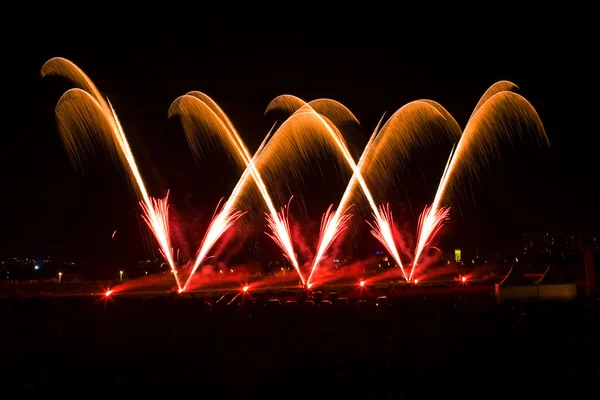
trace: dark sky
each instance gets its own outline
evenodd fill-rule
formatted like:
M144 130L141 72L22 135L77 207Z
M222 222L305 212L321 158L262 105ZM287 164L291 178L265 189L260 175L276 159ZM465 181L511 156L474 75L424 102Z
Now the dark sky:
M73 169L58 137L53 108L68 84L53 78L41 80L39 72L45 60L55 56L67 57L81 67L113 102L153 195L161 196L171 188L174 211L193 225L210 217L218 199L228 194L239 176L226 160L211 160L216 164L196 166L178 122L167 119L167 111L173 99L193 89L212 95L228 114L251 148L255 149L275 119L264 115L265 106L278 94L290 93L308 100L328 96L348 106L362 123L352 139L356 156L383 112L391 113L409 101L427 97L444 105L463 126L482 93L494 82L504 79L515 82L540 114L553 147L545 150L526 144L506 154L501 167L494 168L452 220L449 234L455 243L491 244L528 230L595 230L600 220L597 204L597 128L586 96L592 84L592 56L584 46L576 47L551 35L499 36L490 41L451 40L443 35L424 36L420 31L400 32L398 20L356 11L355 15L314 17L311 13L282 16L214 13L205 13L200 17L158 17L133 20L126 16L97 16L40 15L24 19L18 34L3 26L3 37L14 36L5 44L1 92L3 142L0 158L3 187L0 253L5 256L20 255L94 258L112 250L126 257L141 258L150 255L144 226L139 222L139 211L124 179L106 159L90 164L83 176ZM449 148L420 155L426 181L407 178L407 190L385 200L406 208L407 195L414 210L403 214L414 229L414 215L433 197L437 179ZM304 189L308 212L318 217L327 204L338 202L343 182ZM434 44L477 45L472 48L430 47ZM118 229L119 245L111 244L110 235Z

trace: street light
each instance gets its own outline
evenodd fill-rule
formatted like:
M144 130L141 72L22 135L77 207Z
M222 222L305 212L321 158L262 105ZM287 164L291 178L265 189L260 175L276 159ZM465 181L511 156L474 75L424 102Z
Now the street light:
M119 271L120 277L120 278L121 283L123 279L123 270L121 270Z
M58 272L58 281L60 284L62 276L62 272Z

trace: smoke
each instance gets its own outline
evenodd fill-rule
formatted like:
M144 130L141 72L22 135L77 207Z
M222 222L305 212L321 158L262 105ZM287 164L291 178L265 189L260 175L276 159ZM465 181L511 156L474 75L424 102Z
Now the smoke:
M319 227L316 221L309 219L296 217L295 215L289 215L288 219L290 227L290 232L294 247L299 256L299 262L310 260L314 257L315 248L318 237L318 233Z
M144 276L139 278L122 282L111 288L105 288L110 289L113 294L132 291L142 288L165 292L175 290L173 277L169 270L169 272Z
M346 265L335 265L329 264L320 266L315 272L312 281L315 286L352 279L358 282L358 281L362 279L368 274L369 266L377 262L375 257L372 257L365 260L358 260Z

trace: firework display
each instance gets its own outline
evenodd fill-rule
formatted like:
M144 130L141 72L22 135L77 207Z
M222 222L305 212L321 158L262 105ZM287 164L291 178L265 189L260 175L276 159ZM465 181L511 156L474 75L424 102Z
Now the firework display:
M326 257L335 256L332 244L341 240L351 224L361 224L356 204L364 200L373 219L365 221L373 236L388 253L395 266L386 276L395 275L406 283L416 284L423 280L430 261L424 255L435 243L443 224L451 215L451 196L461 191L461 181L479 177L498 154L498 146L503 140L509 143L523 135L531 135L543 145L550 145L543 125L533 106L517 92L517 85L507 81L500 81L491 86L480 99L463 129L447 110L435 101L421 99L406 104L386 119L382 117L372 133L360 156L356 160L342 132L344 124L357 124L358 120L346 106L332 99L303 100L291 95L278 96L267 106L266 113L276 111L288 115L282 123L274 125L253 155L232 122L220 106L206 94L194 90L174 100L167 116L179 118L192 153L201 163L206 144L212 142L224 147L243 172L228 198L219 203L193 258L185 265L177 265L169 224L169 192L163 198L150 196L120 121L110 102L79 67L64 58L52 58L42 66L42 76L56 75L67 79L76 87L65 91L56 105L56 119L63 144L74 166L83 167L85 154L94 154L98 148L108 151L124 170L139 200L142 217L154 237L160 253L170 268L178 292L184 292L204 285L194 277L227 231L244 228L239 219L252 217L247 208L248 197L263 210L258 217L266 219L266 233L280 249L295 272L299 286L308 288L325 283L344 275L345 271L320 271ZM301 178L303 166L324 155L335 158L350 177L341 199L330 206L322 216L318 238L311 246L312 259L301 265L288 214L289 204L278 205L278 183L286 173ZM400 250L399 239L388 198L377 198L380 188L390 184L399 171L405 168L412 154L441 140L451 141L453 145L431 204L426 206L419 217L412 257ZM243 283L242 293L259 285ZM109 296L117 290L113 288L105 294ZM365 280L360 279L360 287L365 286ZM280 281L290 281L289 275Z

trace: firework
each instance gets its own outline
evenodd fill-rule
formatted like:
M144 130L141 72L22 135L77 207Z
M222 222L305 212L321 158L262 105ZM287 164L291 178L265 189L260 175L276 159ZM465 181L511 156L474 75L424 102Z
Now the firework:
M350 181L334 214L331 213L332 205L323 216L321 226L321 230L316 254L314 258L309 278L309 282L320 263L323 256L333 242L347 226L348 221L352 215L346 213L347 208L346 206L354 190L355 185L357 181L357 175L362 168L366 154L368 154L374 139L378 131L382 120L380 120L367 144L365 149L362 154L358 164L354 167L354 171Z
M463 172L467 172L476 177L480 176L481 164L488 165L491 158L497 154L497 149L500 138L506 137L511 141L513 137L525 133L534 134L540 143L550 145L542 123L536 111L528 101L518 94L511 91L517 86L507 81L500 81L489 88L482 97L468 121L464 131L456 147L452 152L443 173L432 205L424 211L421 217L420 229L415 258L409 279L411 279L423 250L431 242L432 238L439 229L440 218L446 216L441 205L450 186L455 183Z
M211 132L231 149L234 155L246 165L246 172L242 176L220 215L231 209L238 199L247 188L247 183L251 175L256 184L268 209L269 225L274 233L272 237L277 237L276 241L299 275L300 279L304 282L293 247L287 222L282 220L275 207L260 173L255 166L256 159L251 159L248 151L239 134L225 114L215 102L207 96L199 92L191 92L174 100L168 115L180 115L188 141L196 156L201 156L201 141L198 136L203 131L196 128L200 127L207 131ZM213 244L224 231L223 224L220 220L218 224L211 224L205 238L211 238L208 241L204 240L193 267L184 287L188 285L191 278ZM266 139L259 150L255 153L255 157L261 153Z
M317 112L315 107L326 107L329 109L341 109L341 107L334 108L338 103L328 99L323 99L307 103L300 99L289 95L285 95L277 98L268 106L267 111L278 108L285 109L289 109L293 103L299 106L292 116L307 114L316 116L317 120L321 127L325 129L325 140L330 141L333 146L338 150L342 157L353 172L353 176L351 180L351 186L343 200L347 199L354 186L353 181L357 180L372 209L383 232L382 238L386 240L390 252L402 270L404 269L391 234L391 229L385 220L382 219L368 187L341 134L331 120ZM338 236L340 223L345 219L346 211L345 204L340 204L336 212L327 224L326 229L321 231L325 234L320 239L320 244L311 271L308 281L310 281L319 262L324 253L331 244L334 238ZM316 132L323 132L321 129Z
M328 141L336 149L353 172L352 177L334 215L329 222L326 229L322 231L316 256L313 262L310 278L314 273L324 253L331 244L336 235L342 215L346 215L347 205L355 189L356 184L359 184L368 202L375 220L372 226L374 235L385 247L396 262L406 279L408 280L393 236L391 214L382 213L383 208L377 206L363 175L369 176L374 175L378 177L377 181L389 182L393 178L385 174L391 170L390 165L394 160L409 158L411 147L428 143L433 135L425 134L452 123L453 119L447 118L449 114L438 104L432 101L415 101L407 104L394 113L380 130L376 128L357 165L352 157L341 134L332 121L355 121L356 119L344 106L332 100L322 99L307 103L296 97L289 95L283 95L272 101L267 110L278 109L293 111L293 115L310 113L316 114L321 126L325 128L325 137L320 140ZM305 157L307 152L303 147L312 141L306 138L287 154L297 154ZM447 131L455 134L457 127L452 126ZM288 146L294 144L294 137L289 137Z
M374 220L368 222L373 236L382 244L398 266L405 280L411 281L427 250L449 216L450 208L445 205L452 190L459 194L458 185L463 172L479 178L482 170L498 152L500 137L511 141L525 132L534 134L542 144L550 144L537 113L528 101L514 91L518 86L508 81L497 82L486 91L475 107L463 131L453 117L439 104L431 100L416 100L401 107L382 126L383 116L356 163L339 128L344 123L359 123L350 110L340 103L330 99L320 99L306 102L292 95L280 95L269 104L266 111L285 110L291 115L275 130L275 124L252 157L230 119L213 99L200 92L190 92L174 101L169 110L169 116L178 115L181 119L188 142L196 158L201 158L205 139L217 141L227 149L229 154L244 170L227 201L219 203L195 255L190 272L183 284L178 275L169 232L169 192L162 198L150 197L119 119L109 100L102 96L94 84L80 68L64 58L52 58L42 66L42 76L55 75L69 79L76 87L65 92L56 105L56 116L61 138L74 167L82 168L85 154L94 153L98 143L119 161L138 196L144 220L157 241L160 252L170 267L180 292L186 290L197 270L208 257L217 242L245 213L239 205L243 199L248 197L255 184L266 207L267 235L277 244L296 271L305 287L314 286L314 275L330 247L349 226L353 198L360 190L367 202ZM288 219L289 203L277 210L267 185L280 181L284 170L302 179L300 165L321 154L333 155L338 162L353 172L338 206L331 205L322 216L319 239L307 279L302 274L292 241ZM416 247L410 272L405 271L394 232L394 223L389 203L377 204L374 190L386 188L395 178L397 163L404 169L415 147L425 146L443 137L441 131L458 143L452 149L444 169L432 204L425 207L419 218Z
M52 58L43 65L41 73L43 77L50 75L56 75L71 80L78 88L70 89L61 96L56 107L57 122L62 141L74 165L82 167L82 157L85 152L93 152L95 142L103 143L105 149L116 155L127 172L127 176L133 184L140 199L140 203L144 212L144 218L150 227L159 245L160 251L174 273L177 285L181 287L177 277L168 228L168 215L167 196L163 199L154 199L149 196L145 185L126 137L119 120L110 102L102 96L90 78L78 67L70 61L63 58Z

